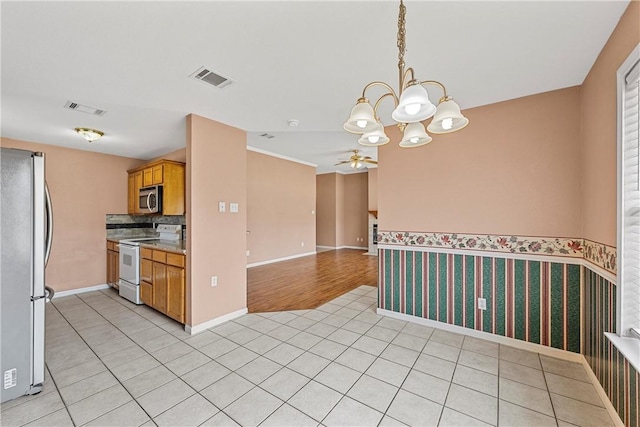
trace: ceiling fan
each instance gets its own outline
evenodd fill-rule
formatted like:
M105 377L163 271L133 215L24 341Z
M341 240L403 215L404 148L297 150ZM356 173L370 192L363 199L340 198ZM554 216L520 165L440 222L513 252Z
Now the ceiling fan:
M366 163L371 164L377 165L379 163L373 159L369 156L364 156L358 155L359 150L356 149L351 151L354 153L348 160L341 161L335 164L335 166L346 164L350 164L351 167L355 169L359 169L365 166Z

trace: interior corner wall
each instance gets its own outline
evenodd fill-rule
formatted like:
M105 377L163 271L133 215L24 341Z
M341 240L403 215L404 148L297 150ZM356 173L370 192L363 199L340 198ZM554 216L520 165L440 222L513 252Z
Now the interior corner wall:
M588 74L581 88L581 120L582 162L581 166L582 190L581 208L583 227L582 237L593 241L613 246L617 246L617 172L617 70L633 50L640 42L640 2L632 0Z
M316 175L316 244L319 246L336 247L336 178L337 174L332 173Z
M53 241L49 263L46 268L46 283L56 291L67 291L106 283L106 214L123 214L127 213L128 181L127 170L145 164L142 160L5 138L0 138L1 147L44 152L46 177L52 200L54 222Z
M343 215L344 219L343 236L343 246L368 248L368 173L364 172L344 175L344 204Z
M579 113L580 91L578 86L465 110L470 123L465 129L452 134L434 135L431 143L422 147L405 149L398 146L400 135L396 127L390 126L385 129L393 142L379 148L378 187L379 229L391 231L413 231L563 237L580 237L581 230L580 197L580 164Z
M370 168L367 173L368 179L368 211L378 211L378 172L377 168Z
M336 247L340 247L345 245L345 218L344 214L345 204L345 175L340 174L336 174L336 186L335 195L336 199L335 203L336 207L336 227L335 231L336 239Z
M251 251L247 260L249 264L288 257L315 251L316 241L316 215L312 214L316 207L316 172L314 167L251 151L247 151L247 250Z
M191 113L187 118L187 146L186 150L187 170L187 293L189 297L187 317L189 326L193 327L237 311L246 309L247 288L246 283L247 156L246 145L246 132ZM230 213L230 203L238 203L239 213ZM226 212L218 212L218 202L226 202ZM218 276L217 287L211 287L211 276Z

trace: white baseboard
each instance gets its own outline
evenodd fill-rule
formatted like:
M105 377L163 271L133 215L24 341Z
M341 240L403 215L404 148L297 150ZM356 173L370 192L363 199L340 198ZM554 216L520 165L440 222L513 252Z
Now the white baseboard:
M608 412L615 424L619 427L624 427L624 424L609 398L606 393L595 374L588 363L585 357L583 355L582 362L584 367L587 371L592 383L597 386L595 388L599 395Z
M524 341L487 332L480 331L446 323L423 318L411 315L400 313L378 308L376 313L393 318L436 328L474 337L517 348L538 353L549 356L574 362L583 363L584 359L583 355L538 344Z
M367 247L349 246L340 246L335 249L350 249L363 250L367 250L368 252L368 245Z
M62 291L56 291L53 298L56 298L68 296L82 293L94 291L110 288L110 285L106 284L97 285L88 287Z
M279 262L293 259L307 256L314 255L318 252L314 251L313 251L311 252L303 253L281 258L274 259L248 264L247 263L247 268L250 268L263 265Z
M332 246L328 246L316 245L317 248L324 249L328 249L333 250L337 249L336 247Z
M185 332L186 332L192 335L205 331L205 330L223 323L234 319L248 313L248 309L246 307L244 308L224 315L194 326L185 325Z

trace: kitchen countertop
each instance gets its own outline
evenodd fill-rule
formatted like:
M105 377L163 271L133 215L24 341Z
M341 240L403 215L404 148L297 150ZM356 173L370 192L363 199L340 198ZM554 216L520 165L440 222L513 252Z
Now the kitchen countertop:
M179 240L175 241L169 240L157 240L155 241L151 241L147 243L143 241L139 242L140 247L143 247L151 249L157 249L180 254L186 254L186 240ZM117 243L123 240L135 239L137 237L121 237L119 238L108 238L105 240ZM137 238L144 237L150 237L148 236L141 236Z
M167 240L159 240L161 241L145 242L139 242L141 247L144 247L152 249L158 249L166 251L171 252L182 254L186 254L186 240L179 240L175 241Z

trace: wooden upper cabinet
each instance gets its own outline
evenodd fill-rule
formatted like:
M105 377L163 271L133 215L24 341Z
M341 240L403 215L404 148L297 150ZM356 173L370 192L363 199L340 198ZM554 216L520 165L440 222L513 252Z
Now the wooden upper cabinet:
M154 185L163 185L162 215L183 215L185 212L185 163L166 160L161 160L129 171L129 213L143 214L149 212L142 212L139 206L139 189ZM133 175L133 183L131 177Z

